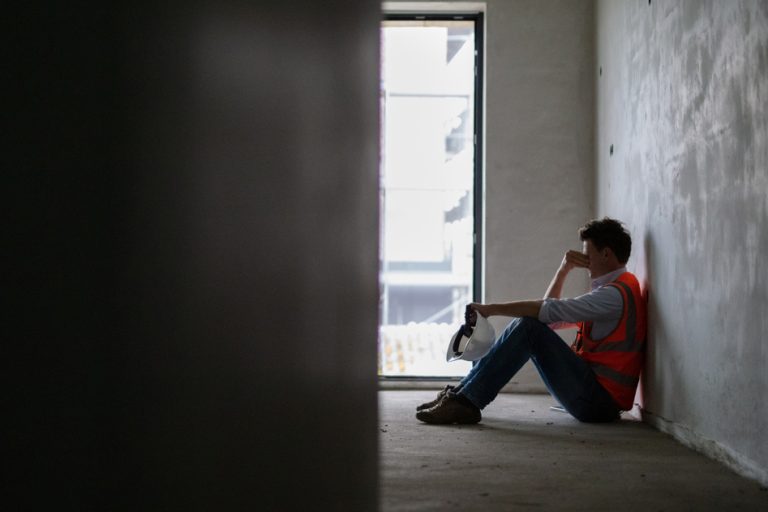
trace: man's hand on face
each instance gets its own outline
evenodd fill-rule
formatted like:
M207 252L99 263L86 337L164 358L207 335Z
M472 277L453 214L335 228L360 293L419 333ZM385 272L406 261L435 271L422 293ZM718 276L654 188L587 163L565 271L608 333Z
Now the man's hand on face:
M568 250L564 256L561 265L561 269L567 272L575 268L589 268L589 257L585 254L579 251L573 250Z

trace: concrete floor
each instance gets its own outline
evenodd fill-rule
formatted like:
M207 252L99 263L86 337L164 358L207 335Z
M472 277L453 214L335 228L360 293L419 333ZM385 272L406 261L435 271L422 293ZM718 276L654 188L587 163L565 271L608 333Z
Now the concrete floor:
M502 394L483 412L483 422L473 426L431 426L415 420L415 405L434 398L436 391L397 391L380 391L381 508L382 512L407 511L498 511L525 510L720 511L768 511L768 491L755 482L738 476L724 466L689 449L645 424L628 418L609 425L581 424L567 414L548 409L556 403L550 396Z

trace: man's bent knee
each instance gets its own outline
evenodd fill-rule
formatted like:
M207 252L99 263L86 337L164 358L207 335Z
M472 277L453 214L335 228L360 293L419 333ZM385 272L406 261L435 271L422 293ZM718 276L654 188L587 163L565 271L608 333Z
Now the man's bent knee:
M524 329L527 335L526 338L527 343L532 353L536 353L540 342L549 339L547 335L554 332L545 324L533 317L521 317L520 319L519 328Z
M534 326L538 327L539 326L543 326L547 325L539 321L536 317L525 316L518 319L520 325L528 327Z
M551 330L548 326L540 321L534 317L520 317L518 327L526 329L529 335L535 336L537 332L544 332L544 330Z

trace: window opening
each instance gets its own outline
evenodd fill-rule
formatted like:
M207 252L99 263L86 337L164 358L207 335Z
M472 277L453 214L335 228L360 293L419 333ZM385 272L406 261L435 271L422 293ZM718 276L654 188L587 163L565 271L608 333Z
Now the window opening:
M465 362L445 363L445 351L450 338L462 321L465 304L480 297L480 135L482 15L387 16L381 26L381 137L380 186L380 282L379 375L385 377L451 377L464 375L470 364Z

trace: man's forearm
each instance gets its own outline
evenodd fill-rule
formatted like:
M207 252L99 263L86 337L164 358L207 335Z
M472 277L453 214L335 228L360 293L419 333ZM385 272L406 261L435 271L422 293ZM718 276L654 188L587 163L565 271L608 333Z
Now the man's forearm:
M567 276L570 270L562 267L558 269L558 270L552 280L544 296L545 299L550 298L559 299L561 296L563 286Z
M561 263L544 296L545 299L549 298L558 299L561 297L562 289L566 278L570 271L575 268L589 268L589 258L585 253L573 250L567 250Z
M528 317L538 318L539 311L543 302L542 300L528 300L526 301L515 301L507 303L491 304L484 305L485 311L481 312L486 316Z

